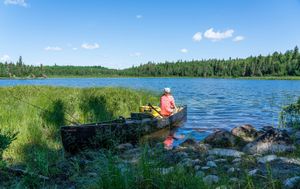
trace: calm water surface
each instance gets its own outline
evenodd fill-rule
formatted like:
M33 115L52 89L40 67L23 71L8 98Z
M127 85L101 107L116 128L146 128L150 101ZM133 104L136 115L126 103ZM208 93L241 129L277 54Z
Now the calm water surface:
M159 92L165 87L170 87L177 103L188 105L188 120L183 127L179 129L177 133L185 135L187 137L194 137L200 140L215 128L224 128L229 129L241 124L249 123L258 128L267 125L278 125L278 118L281 107L290 103L296 100L297 96L300 96L300 81L276 80L246 80L224 79L183 78L59 78L57 79L25 80L0 80L0 86L29 85L48 85L57 86L80 87L113 86L118 86L152 90ZM204 132L200 132L197 128L208 129Z

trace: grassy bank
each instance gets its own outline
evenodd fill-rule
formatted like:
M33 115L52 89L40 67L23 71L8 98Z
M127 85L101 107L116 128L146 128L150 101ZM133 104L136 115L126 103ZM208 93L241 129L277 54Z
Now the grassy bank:
M137 112L140 105L143 105L149 102L157 105L158 99L155 94L145 91L138 91L122 88L86 88L82 89L78 88L48 87L25 86L11 87L0 88L0 123L2 132L18 132L17 138L4 153L4 159L13 165L18 165L29 171L39 174L50 175L56 170L50 166L64 156L60 140L59 129L61 125L70 125L76 123L83 123L92 122L115 119L119 116L127 117L132 112Z

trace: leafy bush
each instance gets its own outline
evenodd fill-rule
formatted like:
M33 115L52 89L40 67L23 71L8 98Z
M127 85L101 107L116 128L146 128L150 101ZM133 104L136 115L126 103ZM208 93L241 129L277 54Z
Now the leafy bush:
M283 108L282 112L281 113L280 118L281 126L286 127L292 127L299 128L300 126L300 96L298 100L298 101Z

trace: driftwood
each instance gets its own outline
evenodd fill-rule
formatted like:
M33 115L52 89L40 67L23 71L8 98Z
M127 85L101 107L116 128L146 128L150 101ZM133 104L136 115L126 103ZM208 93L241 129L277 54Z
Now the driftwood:
M3 171L19 176L27 175L34 176L35 176L41 179L45 180L49 180L49 177L48 177L41 175L26 171L27 170L23 170L18 168L11 168L7 167L3 169Z

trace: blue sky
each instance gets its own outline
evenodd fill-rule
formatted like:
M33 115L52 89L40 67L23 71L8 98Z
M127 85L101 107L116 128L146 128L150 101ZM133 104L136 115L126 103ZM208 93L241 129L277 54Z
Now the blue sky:
M26 64L63 65L99 65L112 68L123 68L151 61L159 62L166 61L217 58L246 57L251 55L266 54L276 51L282 52L300 45L300 0L209 0L203 1L187 0L61 0L0 0L0 41L0 60L15 60L21 55Z

